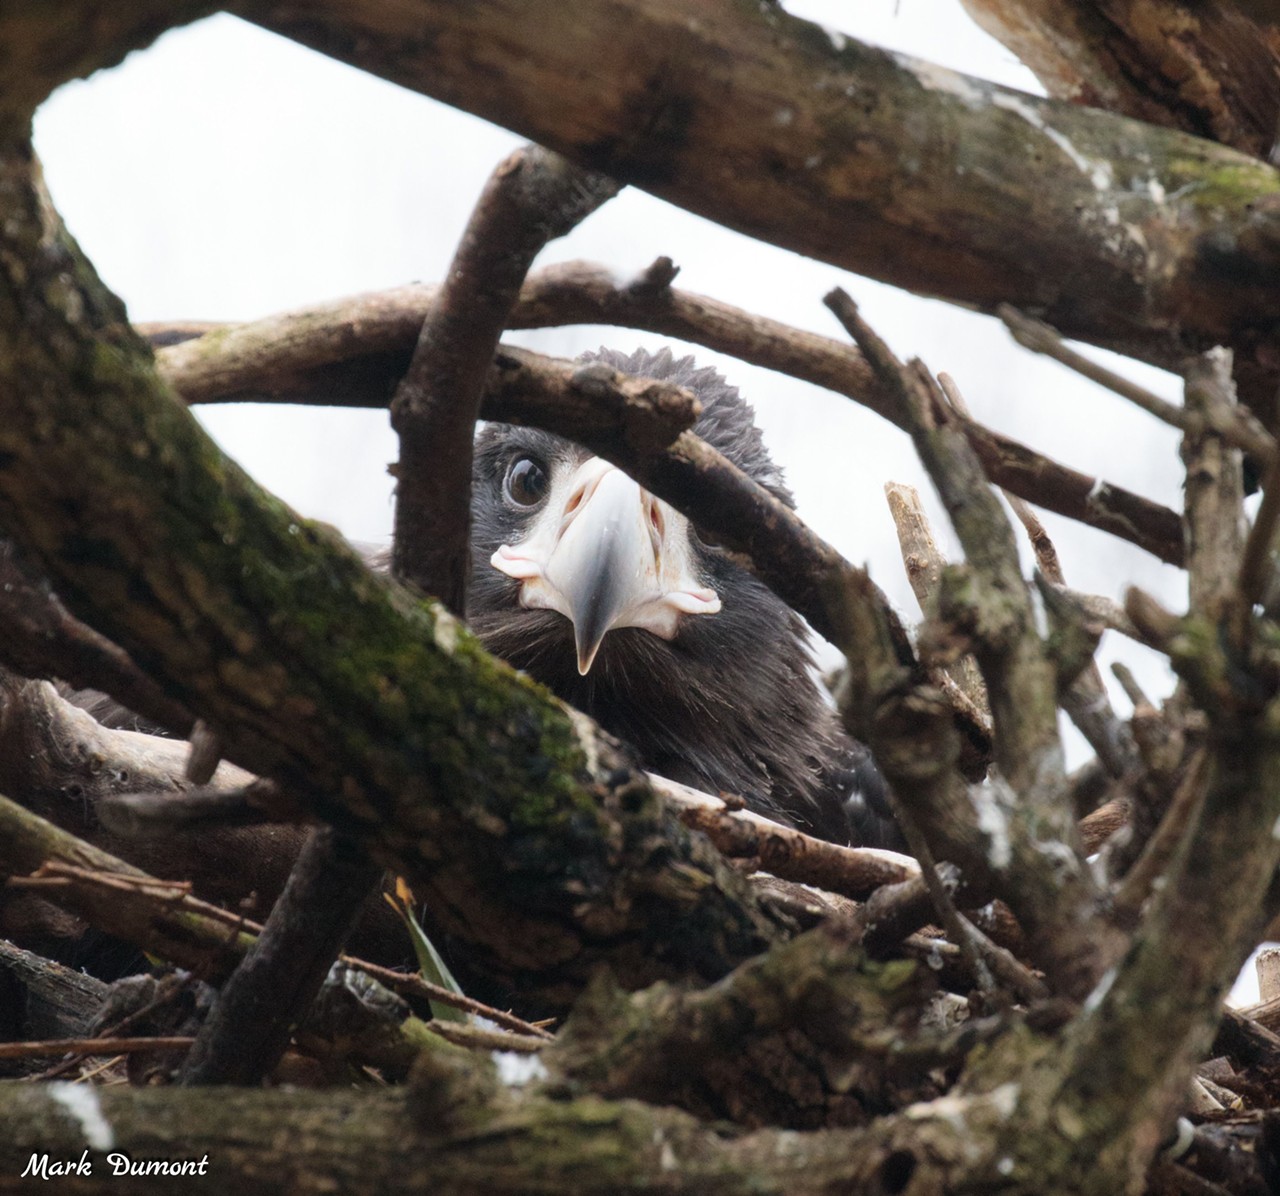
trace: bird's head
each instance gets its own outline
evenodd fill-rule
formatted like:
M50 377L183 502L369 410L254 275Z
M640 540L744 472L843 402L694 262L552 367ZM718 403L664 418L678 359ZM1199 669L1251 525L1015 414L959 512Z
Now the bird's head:
M675 640L682 618L719 613L722 601L701 570L688 521L666 503L643 490L625 473L599 458L572 449L568 444L539 453L537 445L524 445L503 470L502 499L522 523L519 536L498 546L488 564L519 583L521 606L558 612L573 624L578 671L586 676L607 633L620 628L640 628L664 640Z
M542 431L492 424L482 432L476 448L473 617L483 621L486 610L517 607L531 614L522 621L525 657L538 637L564 639L571 628L577 673L585 677L601 658L645 648L645 640L628 628L671 645L704 639L695 628L716 619L720 631L741 620L744 584L757 599L765 592L679 512L643 489L622 471L569 441ZM760 440L751 409L713 369L695 367L692 358L675 359L667 348L653 355L641 350L629 356L606 350L584 356L623 371L670 381L693 390L703 407L696 431L786 501L792 501Z
M527 672L631 746L644 768L708 791L738 793L753 810L841 843L850 837L844 799L870 782L858 769L867 755L847 738L812 677L807 632L800 618L729 553L708 540L691 521L582 448L546 432L490 423L477 439L473 480L472 572L467 619L489 649ZM694 431L789 507L795 503L765 449L750 406L715 371L665 351L626 355L607 350L583 356L628 373L669 381L692 390L703 407Z

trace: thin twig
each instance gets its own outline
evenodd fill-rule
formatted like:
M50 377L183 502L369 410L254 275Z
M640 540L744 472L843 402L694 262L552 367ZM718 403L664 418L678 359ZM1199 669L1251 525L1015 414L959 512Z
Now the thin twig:
M972 926L963 919L954 904L948 884L943 881L927 840L915 820L912 812L901 802L897 800L890 788L887 795L896 820L913 854L919 862L922 877L933 905L949 938L959 948L974 979L981 991L989 993L996 989L996 983L971 932ZM958 876L953 868L949 868L949 883L953 888Z
M544 1048L549 1040L549 1036L510 1033L506 1031L497 1031L461 1023L435 1019L426 1023L429 1030L455 1045L482 1051L508 1051L526 1054L536 1054Z
M161 1051L184 1050L190 1047L195 1040L189 1036L159 1037L86 1038L25 1042L0 1042L0 1060L11 1060L69 1054L84 1056L118 1056L144 1051Z
M219 329L219 336L164 349L158 354L161 373L189 402L280 401L383 408L406 365L437 288L418 286L348 299L247 324ZM573 262L550 266L530 276L511 315L511 328L543 327L577 323L617 325L678 337L833 390L903 427L891 397L854 346L758 316L706 296L654 286L648 272L637 282L620 282L610 269L589 263ZM1043 507L1133 543L1176 565L1183 553L1180 519L1172 510L1099 479L1072 469L981 425L966 420L962 427L992 481Z
M1059 333L1048 325L1027 316L1008 304L1001 304L996 310L1016 341L1024 347L1057 360L1079 374L1119 395L1160 420L1195 436L1211 430L1234 446L1252 454L1266 464L1276 457L1276 441L1251 414L1241 409L1216 408L1197 412L1171 403L1069 348Z
M505 1011L427 981L416 973L403 973L344 954L339 957L341 961L369 976L394 992L427 998L485 1018L515 1033L548 1039L554 1037L543 1028Z
M116 872L76 866L60 860L49 860L29 876L10 876L6 882L8 887L38 889L76 886L81 889L111 890L141 897L173 909L191 913L235 929L259 934L263 926L243 915L204 901L192 895L190 882L161 880L144 874Z
M1113 710L1097 664L1091 659L1074 680L1060 695L1061 704L1077 727L1114 776L1124 776L1132 766L1134 754L1128 731ZM1003 490L1004 497L1026 532L1041 573L1048 583L1065 587L1065 579L1057 551L1043 524L1027 502L1009 490ZM951 406L964 418L970 418L968 406L954 379L946 373L938 373L938 383Z
M1049 997L1050 991L1043 981L1013 955L1008 949L995 943L964 914L959 913L960 923L973 947L995 979L1021 1002L1027 1003Z
M247 949L247 935L261 933L262 926L246 917L191 897L187 883L159 881L51 825L0 797L0 873L34 866L46 882L68 886L65 893L51 896L102 929L208 977L227 974L228 962ZM541 1029L511 1014L424 981L420 976L398 972L343 954L343 961L397 992L418 995L483 1016L518 1033L540 1034ZM142 915L123 916L103 891L125 892L146 907ZM71 858L99 861L99 868L69 864ZM7 883L14 887L32 883L31 879L11 876Z
M904 366L864 320L849 295L836 289L825 300L891 392L897 392L902 417L965 549L969 583L962 607L941 615L967 623L985 680L995 726L994 745L999 772L982 801L994 803L1002 832L999 853L973 849L991 841L971 802L967 816L961 812L958 793L948 793L947 816L958 816L968 827L967 835L948 844L947 856L975 875L994 869L993 881L1028 931L1033 956L1063 995L1084 995L1122 946L1119 935L1110 933L1095 917L1096 886L1079 853L1074 813L1068 800L1056 719L1056 672L1036 631L1034 611L1022 576L1014 534L967 439L931 374L917 361ZM941 841L936 815L924 803L936 796L936 787L922 791L909 771L886 776L899 801ZM1045 838L1055 838L1064 848L1050 868L1044 850Z
M1196 753L1156 829L1147 841L1141 854L1125 875L1113 895L1113 907L1120 918L1136 918L1159 878L1165 871L1177 848L1198 815L1207 785L1208 754L1201 748Z
M897 533L904 566L923 615L928 619L937 617L937 590L946 561L938 548L918 493L913 487L891 482L885 484L885 493ZM952 664L932 670L941 685L949 683L958 689L979 723L990 729L991 720L984 683L975 661L966 653Z
M729 809L722 800L655 774L647 774L655 791L675 807L684 824L707 835L725 856L754 860L759 869L781 877L854 898L865 897L881 885L896 883L918 874L919 867L913 858L885 849L847 847L818 839L749 811Z
M1117 632L1137 642L1145 642L1125 610L1114 600L1101 595L1088 594L1063 586L1055 586L1055 590L1064 598L1079 609L1080 613L1086 620Z
M1029 505L1022 498L1008 490L1003 490L1006 500L1026 531L1041 571L1050 582L1061 585L1065 583L1056 550L1042 524ZM953 377L945 372L938 372L937 381L950 405L965 419L971 419L972 415L967 403Z
M1268 467L1263 483L1263 498L1247 536L1241 556L1239 576L1237 584L1238 604L1242 618L1266 597L1275 571L1273 555L1277 525L1280 521L1280 454Z

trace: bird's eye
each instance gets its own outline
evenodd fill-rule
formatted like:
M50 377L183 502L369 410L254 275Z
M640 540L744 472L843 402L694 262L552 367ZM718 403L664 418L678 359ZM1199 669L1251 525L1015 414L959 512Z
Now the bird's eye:
M524 507L532 507L544 500L549 488L549 478L543 466L533 458L521 457L514 462L508 470L504 484L506 495L514 504Z

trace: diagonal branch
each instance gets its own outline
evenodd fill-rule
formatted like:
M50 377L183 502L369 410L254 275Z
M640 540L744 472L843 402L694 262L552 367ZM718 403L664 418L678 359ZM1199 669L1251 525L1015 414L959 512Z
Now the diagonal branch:
M360 909L381 876L381 869L371 864L365 851L324 826L311 832L260 935L221 990L178 1074L180 1085L259 1084L279 1063L295 1026L304 1019L324 979L360 913Z
M384 407L408 361L417 332L437 290L424 285L353 297L240 325L217 327L218 335L171 345L158 353L161 372L188 402L294 402L324 405ZM510 316L512 328L556 326L571 323L610 324L678 337L843 394L901 427L898 411L855 346L754 314L712 298L669 287L673 266L660 258L640 279L621 283L604 267L578 262L551 265L530 275ZM975 421L963 426L992 481L1028 501L1131 542L1170 563L1180 564L1183 552L1180 518L1171 510L1117 486L1069 468ZM185 325L141 325L153 344L202 333ZM484 402L497 401L492 386Z
M713 852L665 812L613 742L484 651L446 611L373 574L332 531L305 522L227 461L152 370L149 353L57 220L25 141L0 142L0 167L6 179L0 210L0 512L11 535L48 575L69 608L112 639L183 704L222 732L230 759L277 782L405 877L468 947L475 967L554 1006L569 998L598 961L615 959L627 984L664 974L727 970L784 932Z
M564 235L621 188L615 181L583 170L538 146L525 146L496 167L472 215L446 277L422 325L414 355L392 401L391 412L400 445L392 569L395 574L438 596L454 614L464 615L469 559L470 489L474 428L495 350L525 276L537 253L552 239Z
M1029 932L1033 953L1064 994L1080 996L1090 988L1119 945L1099 927L1094 886L1080 852L1073 811L1067 798L1056 720L1056 674L1038 635L1012 532L970 446L951 420L930 376L918 362L904 368L860 316L853 301L838 289L826 301L888 385L896 388L913 440L954 524L967 558L963 574L954 574L939 614L961 620L973 636L973 650L986 682L995 731L996 775L988 792L973 794L978 814L970 818L969 843L946 841L929 806L911 809L940 856L991 878ZM891 770L887 775L899 798L908 805L911 791ZM946 805L957 808L956 777L939 782L951 790Z
M989 311L1005 301L1043 317L1072 338L1090 340L1168 367L1187 350L1222 343L1244 351L1275 343L1269 313L1278 307L1276 171L1254 157L1205 141L1079 106L1034 97L836 36L777 7L705 0L692 26L683 0L590 0L553 8L506 3L463 8L437 0L387 6L375 0L313 0L305 6L247 0L239 10L274 31L505 126L566 156L741 232L901 287Z

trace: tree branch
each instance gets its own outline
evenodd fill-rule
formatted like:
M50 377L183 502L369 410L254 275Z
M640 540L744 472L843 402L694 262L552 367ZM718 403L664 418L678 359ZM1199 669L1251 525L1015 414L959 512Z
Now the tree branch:
M216 335L162 349L158 355L160 371L188 402L301 402L328 405L385 407L407 363L417 332L437 290L432 286L416 286L354 297L245 324L218 328ZM701 295L654 284L648 274L622 284L607 269L582 262L550 265L529 277L509 321L513 329L591 322L630 327L685 339L841 393L902 427L897 410L855 346L765 318ZM974 421L963 426L992 481L1029 501L1133 543L1173 564L1182 562L1181 522L1175 512L1114 485L1068 468ZM537 389L523 401L540 403L526 410L530 423L556 419ZM496 394L491 386L482 411L486 418L500 418ZM167 339L157 325L139 326L153 338Z
M392 573L439 597L452 613L464 615L469 564L470 490L474 430L495 350L525 276L536 255L551 240L565 234L620 189L614 180L590 173L537 146L525 146L503 161L492 174L466 228L447 275L422 325L414 355L391 404L392 421L400 440Z
M312 830L261 933L222 988L179 1073L179 1083L186 1085L230 1084L257 1085L274 1070L287 1047L294 1027L303 1021L329 969L360 914L361 907L382 876L382 869L369 861L367 854L326 827Z
M1149 0L1119 7L1101 0L1018 0L962 0L969 14L1032 69L1050 94L1222 142L1262 159L1272 153L1280 107L1280 46L1272 4L1221 2L1175 5Z
M1229 344L1246 353L1273 340L1268 312L1277 306L1274 196L1280 176L1255 158L1184 134L1141 125L1091 109L1034 97L834 36L771 5L762 9L721 0L703 5L695 28L680 0L607 4L599 0L546 12L507 2L469 9L423 0L391 9L373 0L313 0L304 7L246 0L238 10L274 31L504 126L584 164L750 235L898 286L990 311L1001 301L1034 312L1067 334L1170 366L1192 347ZM1011 218L1031 209L1035 220Z
M1053 667L1038 636L1012 532L969 445L945 414L945 405L931 392L932 380L919 363L904 368L859 315L853 300L837 289L826 300L887 385L896 387L915 445L953 521L967 557L964 576L953 581L951 595L940 604L941 618L957 618L973 636L973 649L985 680L995 728L996 775L990 792L978 795L963 839L946 838L932 803L911 809L937 856L958 862L968 875L988 876L1030 934L1032 954L1065 994L1080 996L1090 988L1119 945L1098 926L1095 889L1080 854L1073 810L1067 801L1056 722L1056 687ZM911 788L890 770L888 778L900 800L909 805ZM948 810L960 809L960 796L953 792L944 800ZM1044 845L1052 839L1058 846L1051 867Z
M367 846L377 861L400 870L449 930L469 945L468 958L498 983L523 987L551 1005L566 1001L599 960L622 953L627 984L685 970L712 974L761 949L781 932L712 850L667 816L612 742L547 698L544 691L489 657L448 613L373 575L333 533L300 519L227 462L151 370L148 353L58 223L35 173L29 145L0 144L0 167L9 183L3 197L0 267L0 508L7 528L47 573L63 600L119 645L193 712L221 730L231 759L299 794L318 794L313 811ZM483 721L459 712L485 710Z

